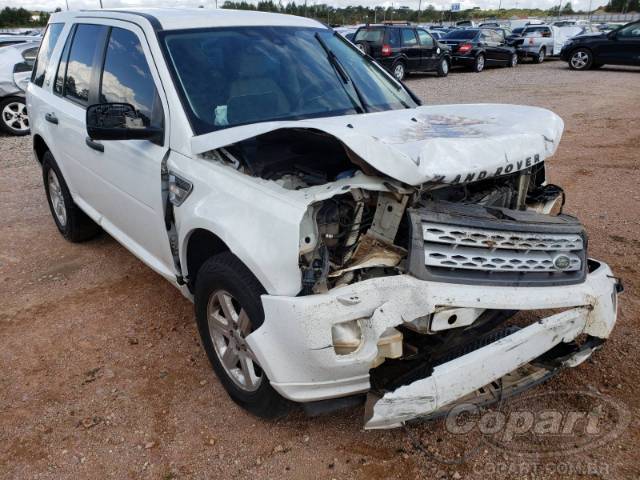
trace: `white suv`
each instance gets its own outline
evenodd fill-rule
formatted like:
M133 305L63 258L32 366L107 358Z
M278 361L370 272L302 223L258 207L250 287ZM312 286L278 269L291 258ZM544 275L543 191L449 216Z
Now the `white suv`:
M202 344L220 380L234 400L255 414L267 417L282 414L293 401L323 409L361 400L368 391L367 428L383 428L434 414L465 397L480 401L517 392L587 358L609 335L616 319L616 298L620 286L607 265L588 258L585 232L577 219L563 213L564 191L545 181L544 160L555 152L564 127L560 118L544 109L506 105L420 106L419 100L371 59L333 31L312 20L282 15L224 10L157 10L66 11L52 15L27 93L35 155L42 166L44 183L54 222L69 241L86 241L103 229L193 301ZM515 326L508 321L517 310L556 309L557 314Z

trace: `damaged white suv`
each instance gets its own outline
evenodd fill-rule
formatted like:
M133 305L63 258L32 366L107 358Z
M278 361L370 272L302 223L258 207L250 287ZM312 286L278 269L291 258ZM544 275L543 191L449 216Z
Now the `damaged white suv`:
M275 417L296 401L320 409L368 394L366 428L394 427L414 418L432 416L459 400L481 402L515 393L587 358L609 336L616 319L618 283L608 266L587 256L587 237L579 220L563 213L563 189L546 183L544 160L555 153L564 126L560 118L545 109L508 105L423 106L411 92L343 38L315 21L290 16L223 10L158 10L65 11L54 15L37 60L37 73L27 91L35 155L42 166L45 189L57 228L70 241L87 240L102 228L194 301L201 341L221 382L235 401L257 415ZM543 315L512 316L521 311L546 310ZM58 34L55 41L48 40L53 24Z

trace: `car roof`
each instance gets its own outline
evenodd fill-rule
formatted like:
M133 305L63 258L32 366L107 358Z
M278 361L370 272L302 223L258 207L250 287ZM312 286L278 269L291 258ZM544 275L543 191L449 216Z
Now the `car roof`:
M115 9L66 11L52 14L50 22L68 22L88 18L103 18L127 20L140 24L146 20L157 30L175 30L230 26L291 26L325 28L323 24L311 19L289 15L254 11L223 9L195 8L119 8Z

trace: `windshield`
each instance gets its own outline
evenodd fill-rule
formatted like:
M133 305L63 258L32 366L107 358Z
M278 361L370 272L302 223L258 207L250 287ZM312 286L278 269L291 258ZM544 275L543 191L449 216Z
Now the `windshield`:
M289 27L235 27L201 30L169 31L162 35L175 80L196 135L234 126L274 120L291 120L342 115L413 107L418 106L408 92L362 54L344 38L329 29Z
M446 34L443 38L445 41L450 39L455 40L466 40L475 38L479 30L455 30Z

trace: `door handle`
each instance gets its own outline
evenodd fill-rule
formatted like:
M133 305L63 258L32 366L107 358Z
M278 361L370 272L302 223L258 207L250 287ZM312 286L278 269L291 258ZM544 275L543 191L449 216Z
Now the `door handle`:
M100 152L104 152L104 145L98 142L93 141L90 137L86 137L85 142L87 146L95 150Z
M46 113L45 116L45 120L49 122L50 123L57 125L59 122L55 114L53 113Z

